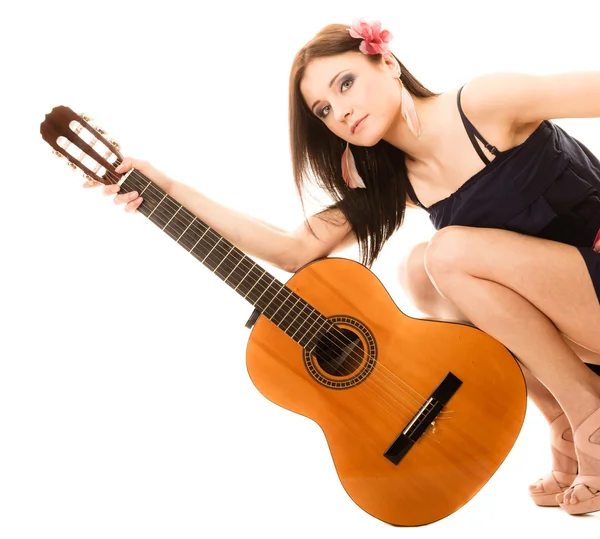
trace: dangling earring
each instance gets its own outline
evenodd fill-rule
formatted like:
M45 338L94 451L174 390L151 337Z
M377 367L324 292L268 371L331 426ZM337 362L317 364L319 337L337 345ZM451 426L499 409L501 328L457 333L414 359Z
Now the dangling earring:
M398 78L401 85L402 104L401 105L401 113L413 135L418 138L421 134L421 128L415 108L414 102L410 93L406 89L401 80L401 74Z
M349 143L348 142L346 148L343 153L341 161L342 167L342 176L347 185L351 188L366 188L364 182L358 172L353 155L350 149Z

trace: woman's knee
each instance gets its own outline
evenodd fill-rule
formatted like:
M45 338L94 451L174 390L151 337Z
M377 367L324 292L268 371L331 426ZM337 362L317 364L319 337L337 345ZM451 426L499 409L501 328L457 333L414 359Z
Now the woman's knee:
M426 315L442 319L459 321L465 323L470 324L464 314L451 302L439 294L425 269L425 252L429 246L429 242L416 244L401 262L398 269L398 277L402 288L408 298L418 310Z
M405 293L411 301L419 310L430 309L432 303L441 298L432 283L425 269L424 258L425 252L428 246L428 242L423 242L414 246L401 262L398 269L398 276L401 286Z

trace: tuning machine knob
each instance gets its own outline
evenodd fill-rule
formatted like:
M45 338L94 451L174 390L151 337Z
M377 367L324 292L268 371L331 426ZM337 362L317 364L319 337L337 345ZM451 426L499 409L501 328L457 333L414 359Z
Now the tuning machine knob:
M108 141L116 150L120 150L121 147L119 143L116 141L112 139L108 139Z
M69 161L67 161L67 165L70 166L73 171L77 170L77 166L73 163Z
M84 121L88 123L92 121L94 119L85 113L80 113L79 115Z
M65 156L60 152L56 150L52 150L52 153L56 156L62 159L65 159Z
M106 135L108 133L100 127L96 125L95 125L93 126L92 126L95 131L102 136Z

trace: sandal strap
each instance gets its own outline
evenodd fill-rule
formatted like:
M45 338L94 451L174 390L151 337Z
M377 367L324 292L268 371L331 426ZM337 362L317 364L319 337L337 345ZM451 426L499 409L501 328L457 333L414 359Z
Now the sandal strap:
M567 453L572 452L573 446L573 442L564 439L563 436L566 431L572 427L565 413L563 412L550 423L550 441L552 446L558 451L567 457Z
M578 450L595 459L600 459L600 444L591 442L590 439L600 428L600 408L588 416L575 430L574 439Z
M600 476L593 476L579 475L571 485L572 488L578 485L583 485L589 488L594 488L592 489L600 490Z

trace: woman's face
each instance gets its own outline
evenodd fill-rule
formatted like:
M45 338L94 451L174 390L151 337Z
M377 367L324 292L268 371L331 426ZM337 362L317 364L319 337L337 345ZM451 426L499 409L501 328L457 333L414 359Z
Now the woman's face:
M398 66L394 59L375 64L360 52L350 52L339 55L315 59L308 64L300 88L303 97L312 113L330 129L333 133L346 141L359 146L373 146L383 138L398 115L401 102L401 88L398 79Z

